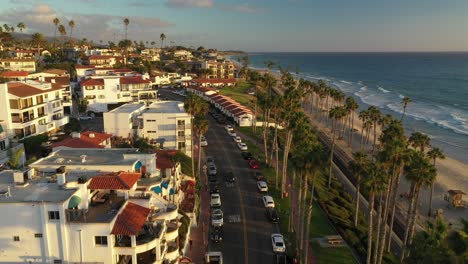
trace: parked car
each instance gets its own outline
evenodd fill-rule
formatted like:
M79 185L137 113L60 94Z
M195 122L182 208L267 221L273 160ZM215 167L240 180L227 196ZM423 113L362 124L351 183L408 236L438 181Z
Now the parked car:
M236 137L233 137L234 142L239 143L243 142L242 141L240 137L238 136L234 136Z
M217 119L217 122L222 125L224 125L226 122L224 118L221 117Z
M265 177L263 176L261 172L256 171L255 173L254 171L254 177L256 181L265 181Z
M273 252L284 252L286 251L284 239L282 235L280 234L272 234L271 236L271 240L272 244Z
M212 211L211 218L211 222L212 226L214 226L218 227L223 226L223 213L221 209L215 209Z
M215 193L219 193L219 189L217 183L216 177L215 179L216 181L213 183L210 182L209 186L210 194Z
M230 125L226 125L225 128L226 131L233 131L233 127Z
M216 175L217 173L217 169L215 165L210 165L208 168L208 175Z
M237 143L238 148L243 151L247 151L248 149L247 145L245 143L241 142L239 143Z
M206 136L201 136L201 142L200 142L202 147L207 146L208 146L208 143L205 137Z
M245 160L249 160L254 159L253 155L249 152L243 151L242 153L241 151L241 155Z
M278 223L279 221L279 217L277 212L275 208L273 208L269 207L271 208L266 208L266 213L268 220L272 223Z
M228 133L228 135L232 137L236 137L238 135L233 131L235 130L229 130Z
M206 159L206 165L209 166L215 166L215 162L213 157L211 156L207 156Z
M217 243L222 242L223 236L223 232L222 227L213 227L211 233L211 239L213 243Z
M81 121L91 120L94 118L91 116L85 115L81 115L77 118Z
M273 198L270 196L266 195L262 197L262 201L265 208L271 207L272 208L276 207L275 206L275 204Z
M264 181L258 181L257 183L257 187L260 192L268 192L268 187L266 182Z
M222 206L221 205L221 198L219 193L213 193L211 194L210 207L214 208Z
M208 180L209 180L209 184L212 185L216 185L218 184L218 180L216 176L217 175L209 175Z
M234 176L233 172L227 172L225 176L225 178L226 182L233 183L237 180L236 179Z
M256 160L252 159L253 160L249 160L248 163L249 167L252 169L259 169L259 164Z

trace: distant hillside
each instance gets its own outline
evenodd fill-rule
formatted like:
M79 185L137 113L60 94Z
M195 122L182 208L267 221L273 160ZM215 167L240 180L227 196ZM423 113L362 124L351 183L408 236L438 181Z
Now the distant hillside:
M221 51L217 52L220 53L222 55L226 55L230 56L235 55L247 55L247 53L243 51L231 50L227 50L225 51Z
M23 33L17 32L13 32L12 35L15 39L24 40L30 40L32 35L32 34ZM69 38L66 36L57 36L57 38L59 42L63 42L68 41ZM43 34L45 39L49 42L53 42L54 38L53 36L48 36L44 34ZM76 38L71 38L76 42L80 41L80 40Z

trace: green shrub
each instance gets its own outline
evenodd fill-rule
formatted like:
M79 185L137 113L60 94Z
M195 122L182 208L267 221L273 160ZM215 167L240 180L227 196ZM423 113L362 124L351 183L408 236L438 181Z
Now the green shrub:
M350 213L343 209L332 207L328 207L328 212L330 212L330 214L344 220L349 219L350 215Z
M20 141L20 142L24 144L25 151L26 153L27 159L29 159L35 156L36 157L41 157L41 153L42 149L41 144L47 141L48 141L48 136L45 134L40 134L42 135L32 136L24 139Z
M190 220L188 216L184 213L181 211L178 213L183 215L181 219L180 220L181 226L180 226L178 231L179 233L179 249L183 249L182 248L184 245L187 238L187 234L190 226Z
M77 132L81 131L81 126L79 122L76 118L71 117L70 116L69 121L63 128L64 132L68 134L72 132Z

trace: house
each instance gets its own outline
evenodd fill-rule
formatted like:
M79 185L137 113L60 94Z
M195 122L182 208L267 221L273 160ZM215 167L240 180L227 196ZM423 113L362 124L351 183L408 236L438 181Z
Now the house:
M173 57L180 60L191 60L193 57L192 52L188 50L177 50L173 52Z
M236 83L236 79L232 78L230 79L216 78L208 79L210 78L205 78L203 79L193 79L190 83L191 85L205 87L220 87L231 86L235 86Z
M39 263L102 263L106 264L123 263L172 263L179 258L179 248L177 244L178 227L174 222L178 218L177 205L165 202L152 190L139 190L138 183L141 179L141 173L127 172L101 172L85 171L81 172L69 171L68 165L62 166L46 175L42 173L31 173L25 177L22 172L0 172L0 210L7 213L0 220L0 247L10 249L2 252L1 259L6 263L32 262Z
M6 72L1 72L0 75L3 78L12 80L21 81L25 80L28 78L29 74L27 71L4 71Z
M210 73L206 74L206 78L209 79L230 79L235 78L235 66L233 62L229 60L204 60L206 61L199 62L200 66L199 68L207 70L210 70Z
M6 70L17 71L26 71L30 73L32 73L36 71L36 62L34 58L2 58L4 59L0 59L0 69L2 68Z
M104 112L108 111L108 106L121 103L132 102L143 102L148 103L154 101L157 97L156 90L152 90L151 82L148 75L127 76L109 75L104 76L91 76L88 78L82 80L79 84L82 96L88 101L88 110L96 112Z
M68 123L69 117L64 115L63 102L63 88L49 83L28 80L23 82L11 82L0 84L0 119L6 121L7 130L19 139L30 136L40 134L57 130Z
M76 132L71 133L70 137L66 138L61 141L53 143L51 147L54 152L59 149L68 148L110 148L111 144L110 140L112 135L104 133L100 133L92 131L80 132L82 133Z
M34 79L42 77L69 77L69 73L65 70L61 69L49 69L41 72L29 74L29 78L32 79Z
M119 56L107 55L92 55L87 58L87 60L89 65L97 65L112 66L118 63L123 63L124 61L123 57Z
M64 113L68 115L72 113L73 107L73 99L72 101L73 96L72 89L70 81L70 77L67 74L63 75L54 76L46 77L41 77L37 79L40 81L46 82L51 84L53 88L62 89L62 103L64 111Z
M191 123L192 117L184 111L184 103L176 101L158 101L146 106L143 104L126 104L109 112L104 113L104 131L115 136L127 138L135 135L149 140L150 144L157 145L163 149L174 149L179 150L189 156L191 156L192 149L191 132Z

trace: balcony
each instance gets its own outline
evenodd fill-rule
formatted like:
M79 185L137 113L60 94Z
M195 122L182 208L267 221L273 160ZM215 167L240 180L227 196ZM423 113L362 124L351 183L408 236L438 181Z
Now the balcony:
M166 209L154 212L150 217L150 218L152 221L161 220L171 221L176 219L178 215L177 206L174 204L169 204Z
M181 141L185 142L187 137L185 136L177 136L177 141Z
M187 124L177 124L177 130L183 130L190 129L190 126Z
M167 229L166 233L164 237L165 237L166 241L175 241L177 238L179 233L178 232L178 226L177 224L172 222L168 222L167 225Z
M170 262L175 261L179 256L179 250L177 243L173 242L169 242L171 243L168 243L167 250L165 257L166 260Z
M152 250L161 245L163 236L166 230L165 226L164 221L160 221L154 222L148 221L136 237L134 236L134 243L137 243L132 245L132 236L116 236L114 248L118 251L119 255L130 255L142 253L147 251Z
M57 127L60 127L68 123L69 121L69 116L63 116L63 117L55 119L56 118L53 118L55 123L56 128Z
M125 197L120 197L115 194L105 194L102 198L91 203L88 209L69 209L65 210L66 220L71 223L107 223L111 221L117 214L121 208L125 203Z

